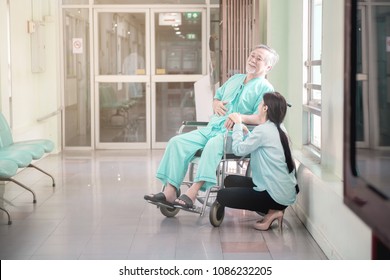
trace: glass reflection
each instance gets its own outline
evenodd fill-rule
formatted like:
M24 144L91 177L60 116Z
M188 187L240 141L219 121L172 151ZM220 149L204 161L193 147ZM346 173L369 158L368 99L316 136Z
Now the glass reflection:
M166 142L173 136L177 134L177 132L183 121L192 121L196 120L195 104L194 97L194 83L186 82L173 82L169 83L156 83L156 142Z
M99 13L99 74L104 75L146 75L145 62L145 51L146 47L145 34L145 13Z
M163 1L163 4L205 4L207 0L163 0L165 1L157 0L114 0L116 1L110 0L94 0L95 4L109 4L111 5L116 4L114 5L121 4L162 4ZM219 0L213 0L214 4L219 4Z
M311 122L313 124L312 127L310 138L311 143L316 147L319 149L321 149L321 117L317 115L313 114L310 114Z
M159 75L170 74L201 74L202 65L201 64L201 51L202 25L201 12L164 12L164 13L155 13L156 55L156 67L155 74Z
M363 94L363 82L361 81L357 81L356 103L356 121L355 119L356 125L356 141L361 142L365 140L365 133L364 135L365 127L364 119Z
M64 132L65 146L71 147L80 146L91 146L91 106L90 102L91 98L90 93L90 63L89 59L90 55L89 22L89 16L88 9L63 9L63 28L64 40L63 42L64 54Z
M365 94L363 82L362 80L357 79L356 105L355 107L356 113L356 118L355 122L356 130L356 142L362 142L366 141L365 136L365 132L367 128L365 127L364 116L365 112L363 99ZM357 74L364 74L365 72L363 68L363 39L362 34L363 36L362 15L362 9L357 9L357 26L356 28L357 32L356 37L357 35L357 46L356 50L357 56L357 66L356 68Z
M312 10L313 18L313 22L312 26L313 26L311 37L312 36L312 45L311 49L313 53L311 54L312 58L312 60L321 60L322 40L321 33L322 35L321 27L322 29L322 6L323 8L322 0L316 0L318 1L313 1Z
M209 67L211 82L211 84L216 84L220 79L220 42L220 17L219 8L210 9L210 31L209 46L210 58Z
M388 34L390 23L390 2L389 4L366 6L360 7L362 10L367 8L367 15L371 13L371 16L357 17L359 22L358 27L365 26L373 26L369 29L361 28L362 34L358 34L358 46L361 44L367 44L368 52L360 55L366 55L368 59L362 59L358 56L358 70L366 68L364 63L368 63L367 69L372 70L368 73L369 81L368 99L362 99L363 92L360 80L357 85L356 102L356 139L360 141L363 128L369 130L368 149L361 148L357 149L357 168L360 176L379 194L390 199L390 122L390 86L389 82L390 70L390 38ZM367 113L363 110L365 101L368 108ZM362 38L369 38L369 40L362 40ZM362 46L358 50L365 50ZM368 119L367 124L363 121Z
M146 113L145 90L145 83L99 83L99 90L100 142L104 143L117 142L133 143L138 142L146 142Z

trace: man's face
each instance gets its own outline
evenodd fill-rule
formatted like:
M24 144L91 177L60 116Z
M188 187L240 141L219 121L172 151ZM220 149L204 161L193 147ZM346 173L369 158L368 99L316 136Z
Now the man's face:
M247 73L254 75L265 75L271 68L271 66L266 63L266 58L269 54L267 50L261 48L257 48L251 52L247 60L247 62L246 69Z

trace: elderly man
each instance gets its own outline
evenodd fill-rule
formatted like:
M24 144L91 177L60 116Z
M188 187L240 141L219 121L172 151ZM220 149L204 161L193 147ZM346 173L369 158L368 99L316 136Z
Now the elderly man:
M165 187L163 191L156 194L145 195L144 199L166 205L189 209L193 208L198 191L207 189L217 184L216 171L217 167L223 155L224 132L232 128L233 122L227 117L231 113L236 112L241 114L242 122L248 124L258 124L260 120L257 113L258 107L262 100L265 93L274 91L273 87L266 78L266 74L270 71L279 59L277 52L265 45L258 45L251 52L246 63L246 74L237 74L228 79L216 92L213 103L214 114L207 126L190 132L175 136L169 141L157 172L157 178L161 180ZM185 176L190 162L195 154L199 149L203 149L202 155L199 161L196 175L193 184L186 192L179 197L176 196Z

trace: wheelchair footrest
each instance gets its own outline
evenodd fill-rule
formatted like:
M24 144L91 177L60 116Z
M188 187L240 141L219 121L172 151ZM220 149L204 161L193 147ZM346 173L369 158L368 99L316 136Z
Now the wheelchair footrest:
M179 206L171 206L160 202L146 201L149 203L155 205L159 207L164 207L171 210L178 209L185 211L190 212L201 214L201 207L188 208Z
M202 210L201 209L203 208L199 207L189 208L179 206L175 206L175 208L185 211L195 213L201 214Z
M175 209L176 208L172 205L173 206L169 205L159 202L155 202L147 200L148 203L155 205L159 207L163 207L171 209Z

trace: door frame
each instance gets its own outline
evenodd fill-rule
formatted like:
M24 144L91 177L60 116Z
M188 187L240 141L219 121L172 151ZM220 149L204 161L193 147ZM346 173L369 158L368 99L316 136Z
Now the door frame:
M98 15L101 13L145 13L145 40L146 54L150 53L150 32L150 8L133 8L129 6L125 8L108 7L108 8L103 7L95 8L93 13L94 15L94 21L93 40L94 44L93 49L94 56L93 79L93 88L94 96L93 96L95 112L93 120L95 126L94 141L96 149L149 149L151 145L150 126L150 95L150 56L146 55L145 60L145 65L146 71L145 75L133 75L129 76L119 75L99 75L99 36ZM146 141L144 142L131 143L119 142L101 142L99 137L100 133L99 87L99 83L103 83L106 82L111 83L132 82L145 83L146 125Z
M94 51L94 73L93 77L94 90L94 120L95 128L94 141L96 149L162 149L166 147L167 142L156 142L156 84L159 82L195 82L203 77L207 72L207 39L208 35L207 22L207 13L208 9L204 7L190 7L176 6L178 7L160 8L134 8L130 7L126 8L98 8L94 9ZM98 48L99 44L98 39L98 14L108 12L132 13L136 12L145 13L145 19L146 55L145 59L146 69L146 75L125 76L121 75L99 75L99 52ZM155 14L162 12L170 12L174 10L176 12L201 12L202 16L201 28L202 28L201 50L202 56L202 73L189 75L157 75L154 70L156 65L155 50ZM99 137L100 133L99 102L99 83L104 82L144 82L146 86L146 142L140 143L127 143L119 142L101 143Z

